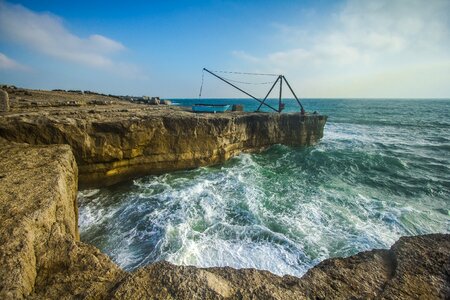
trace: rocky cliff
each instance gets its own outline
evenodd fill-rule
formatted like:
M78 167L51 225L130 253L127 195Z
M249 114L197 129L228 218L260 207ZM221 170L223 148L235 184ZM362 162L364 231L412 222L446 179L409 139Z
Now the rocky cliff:
M79 296L105 297L107 292L125 273L96 249L79 241L77 222L78 216L76 199L77 189L77 166L70 147L66 145L43 146L35 147L0 144L0 299L20 299L25 297L41 299L45 298L60 299L64 296L74 297Z
M164 262L156 263L129 273L122 270L97 249L78 240L76 195L77 187L77 167L70 147L65 145L37 146L3 144L0 140L0 299L166 299L448 299L450 295L450 235L440 234L401 238L388 250L376 250L365 252L346 258L335 258L326 260L310 270L301 278L290 276L277 276L269 272L251 269L215 268L198 268L187 266L177 266Z
M22 93L12 90L10 94L11 102L11 111L0 116L0 136L8 141L32 144L69 144L73 150L79 169L79 181L82 186L89 186L113 184L123 180L147 174L158 174L170 171L192 168L220 163L244 151L258 151L274 144L299 145L311 145L322 137L327 117L315 114L305 115L298 113L279 114L275 113L254 113L234 112L219 114L196 114L179 107L139 105L121 101L114 98L96 99L94 94L83 96L60 92L27 91Z

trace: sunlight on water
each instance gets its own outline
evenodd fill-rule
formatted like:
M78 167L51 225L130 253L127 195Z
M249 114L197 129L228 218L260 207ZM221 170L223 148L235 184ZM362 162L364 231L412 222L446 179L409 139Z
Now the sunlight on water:
M400 236L450 231L450 125L449 121L450 101L430 101L426 104L435 108L419 114L421 103L417 101L398 101L387 107L389 102L354 100L311 100L305 102L311 110L317 110L330 115L323 140L314 147L292 148L278 145L261 154L243 154L220 166L171 173L159 176L149 176L108 188L81 191L79 195L81 239L99 248L125 269L131 270L158 260L166 260L181 265L249 267L268 270L277 274L303 275L308 269L327 257L348 256L364 250L390 247Z

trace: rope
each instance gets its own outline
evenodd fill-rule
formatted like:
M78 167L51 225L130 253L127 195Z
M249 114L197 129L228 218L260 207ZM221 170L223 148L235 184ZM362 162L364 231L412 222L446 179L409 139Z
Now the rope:
M214 70L211 72L221 73L238 74L248 75L263 76L280 76L276 74L262 73L252 73L244 72L226 71L220 71Z
M202 78L200 90L199 94L199 98L201 98L202 92L204 81L204 70L202 70Z
M262 82L255 83L251 82L246 82L233 80L228 78L222 77L223 78L231 82L239 83L243 84L254 85L259 85L272 84L273 82L274 81Z
M222 77L228 81L236 83L251 85L260 85L273 84L273 81L261 82L247 82L239 81L228 78ZM224 71L212 71L215 72L223 73L240 74L250 75L267 76L280 76L278 75L271 74L253 73L238 72ZM204 83L204 70L202 70L202 77L200 89L199 94L199 98L201 98L202 94L203 87Z

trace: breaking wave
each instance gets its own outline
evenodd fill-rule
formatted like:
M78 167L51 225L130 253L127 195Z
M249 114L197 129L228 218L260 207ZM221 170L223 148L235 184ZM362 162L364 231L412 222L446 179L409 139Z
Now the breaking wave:
M401 101L394 106L398 114L389 115L384 123L379 121L385 106L382 101L330 100L311 100L309 105L330 115L323 140L314 147L293 148L278 145L261 154L243 154L220 166L171 173L159 176L149 176L107 188L81 191L78 198L80 231L82 240L98 247L122 267L129 270L160 260L166 260L176 264L205 267L218 266L265 269L279 275L288 274L299 276L324 259L337 256L348 256L364 250L390 247L400 236L450 231L450 131L443 131L440 126L429 125L450 110L450 101L431 102L437 109L411 116L403 111L423 103L419 101ZM361 112L366 113L365 121L361 123Z

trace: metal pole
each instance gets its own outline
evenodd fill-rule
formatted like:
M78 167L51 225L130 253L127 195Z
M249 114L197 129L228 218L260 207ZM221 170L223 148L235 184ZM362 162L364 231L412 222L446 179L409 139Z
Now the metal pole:
M279 107L278 112L281 113L282 107L281 109L282 104L281 99L282 101L282 88L283 76L281 75L278 77L280 78L280 82L279 97Z
M294 96L301 108L301 113L304 114L305 112L305 111L301 103L293 90L288 82L284 76L283 77L288 87Z
M266 95L264 99L263 100L263 101L259 106L257 110L258 112L259 110L260 109L262 105L265 101L275 86L280 78L281 77L277 77L276 81L273 84L269 91Z
M223 78L217 75L205 68L202 69L206 71L208 71L207 72L223 81L237 89L260 103L265 105L275 111L277 111L275 108L265 103L259 99L250 94L245 91L241 89L235 85L229 82Z

